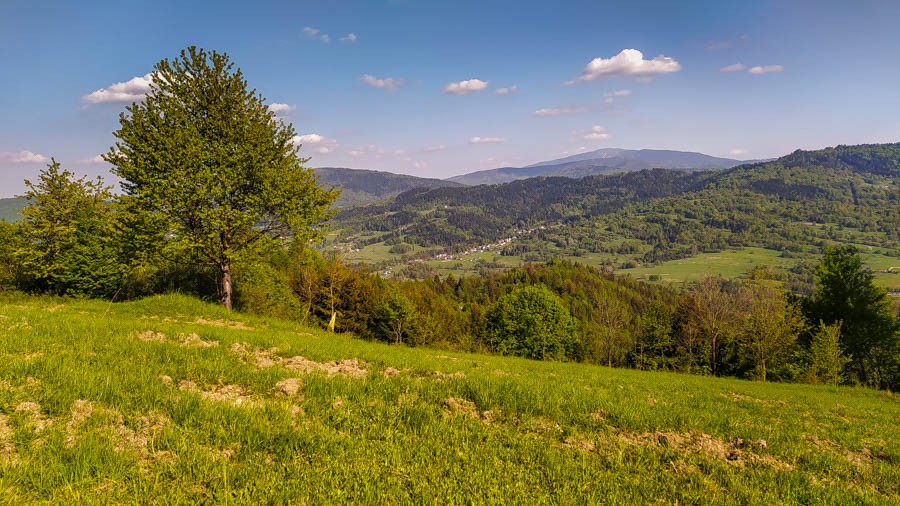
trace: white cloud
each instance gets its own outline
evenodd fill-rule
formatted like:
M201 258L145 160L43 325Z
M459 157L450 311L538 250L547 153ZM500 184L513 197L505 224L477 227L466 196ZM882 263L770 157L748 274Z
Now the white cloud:
M503 95L515 93L517 90L517 85L511 85L513 86L498 88L495 92L496 94Z
M446 84L443 89L444 93L459 95L462 95L467 93L485 90L488 86L488 82L483 81L479 79L471 79L453 83Z
M764 66L754 66L747 71L752 74L762 74L776 72L781 72L784 70L784 66L780 65L768 65Z
M506 141L506 139L501 137L486 137L474 136L469 139L470 144L496 143L501 143Z
M735 72L742 71L746 69L745 65L741 63L736 63L731 65L725 66L721 68L720 69L721 72Z
M584 81L592 81L606 77L621 76L631 76L648 78L657 75L675 72L681 70L681 65L673 58L661 55L649 60L645 60L642 52L635 49L624 49L618 54L610 58L596 58L587 64L582 74L577 80Z
M115 83L106 88L102 88L82 97L83 102L91 104L121 102L138 102L144 99L145 95L150 91L150 85L152 78L152 72L143 76L135 77L127 81Z
M16 152L0 152L0 162L13 163L44 163L49 161L50 159L44 155L35 153L27 150Z
M397 91L403 86L405 82L403 78L394 78L390 77L384 78L377 78L369 74L365 74L361 77L361 81L374 88L390 91Z
M302 31L308 38L318 40L324 43L329 43L331 40L330 35L327 34L316 28L307 26L302 29Z
M583 107L551 107L547 108L542 108L533 112L533 116L542 117L569 115L577 114L587 112L587 109Z
M442 151L447 149L447 145L436 145L434 146L429 146L425 147L423 151L426 152L435 152Z
M99 154L85 160L84 159L84 163L99 164L107 163L103 158L103 154Z
M316 153L323 154L327 154L331 153L337 149L338 145L337 141L315 133L299 135L293 137L292 142L296 145L305 147Z
M374 145L369 145L355 148L348 151L349 156L358 157L366 156L372 158L381 158L385 156L401 156L405 154L405 151L401 150L386 150Z
M286 115L296 110L296 106L294 105L283 103L272 103L268 105L270 111L277 115Z
M746 153L745 149L736 148L729 151L730 155L736 156L745 155Z
M608 140L609 136L604 127L595 124L587 134L583 135L583 139L588 140Z
M353 33L348 33L345 37L341 37L339 41L346 42L354 42L357 40L357 36Z

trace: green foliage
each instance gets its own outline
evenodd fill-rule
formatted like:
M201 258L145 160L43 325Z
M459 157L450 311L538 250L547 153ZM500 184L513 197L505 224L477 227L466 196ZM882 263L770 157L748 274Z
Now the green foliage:
M298 158L293 127L278 120L255 91L249 89L240 70L234 70L228 55L190 47L173 61L163 60L155 66L150 91L142 102L132 104L120 117L120 128L114 134L119 140L104 158L114 165L112 172L123 179L122 188L146 212L161 214L169 220L174 238L195 249L207 264L219 270L221 278L222 302L231 308L231 264L242 251L266 236L294 234L299 241L315 236L313 227L325 218L338 192L320 189L311 170L302 166L307 160Z
M310 504L333 502L360 504L893 504L900 493L898 476L900 403L892 396L863 388L776 384L429 350L358 340L278 320L233 312L177 294L121 303L0 293L0 502L7 504ZM297 370L293 356L323 364L353 359L367 374L360 378ZM181 336L193 335L218 346L184 346ZM255 353L266 353L274 364L254 360Z
M826 248L824 258L815 271L816 289L807 304L807 317L812 321L820 321L827 325L841 323L840 341L842 352L850 358L846 371L847 375L864 384L883 388L888 387L897 388L899 378L893 374L900 354L900 336L897 319L892 313L891 303L886 292L873 283L874 275L862 265L858 250L850 245L837 248Z
M123 272L118 259L116 217L110 202L111 192L100 180L76 179L70 171L62 169L54 159L40 174L37 182L25 181L27 190L24 196L30 202L22 211L24 218L20 228L21 244L13 254L17 264L20 287L30 291L46 291L50 293L101 297L112 296L122 284Z
M575 354L577 347L577 324L558 297L545 286L537 285L518 288L500 297L487 313L486 320L489 334L487 344L492 351L504 355L510 355L542 360L566 360Z
M841 321L828 325L820 321L818 329L813 335L809 350L810 362L807 379L808 382L830 385L836 385L842 383L843 373L844 368L850 360L843 355L840 345Z
M640 328L637 335L634 357L635 366L639 369L660 370L673 369L673 359L675 351L674 326L674 312L672 307L659 298L652 301L645 311L640 316Z

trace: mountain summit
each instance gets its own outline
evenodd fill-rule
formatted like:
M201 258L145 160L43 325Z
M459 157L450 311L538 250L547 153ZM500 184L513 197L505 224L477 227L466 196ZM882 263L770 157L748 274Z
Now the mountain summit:
M592 175L634 171L655 168L687 170L710 170L725 169L745 163L739 160L715 157L701 153L666 150L632 150L617 148L604 148L558 159L536 163L522 168L508 167L475 172L454 177L448 180L468 185L493 184L540 176L559 176L577 178Z

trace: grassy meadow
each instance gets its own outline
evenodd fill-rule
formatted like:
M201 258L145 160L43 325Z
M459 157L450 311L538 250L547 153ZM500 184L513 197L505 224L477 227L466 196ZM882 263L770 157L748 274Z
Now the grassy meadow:
M182 296L161 296L125 303L0 295L0 504L212 503L567 504L615 503L820 504L895 504L900 501L900 401L891 393L855 388L776 384L455 353L374 343L300 327L292 323L234 313Z

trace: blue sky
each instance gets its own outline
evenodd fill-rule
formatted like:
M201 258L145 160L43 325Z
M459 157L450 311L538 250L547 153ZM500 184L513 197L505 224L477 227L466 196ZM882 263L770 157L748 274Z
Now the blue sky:
M295 128L310 165L374 169L439 178L500 166L518 166L604 147L679 149L742 159L775 157L799 148L813 149L838 144L900 141L900 1L658 1L559 1L555 2L402 0L255 2L208 1L94 2L2 0L0 14L0 198L24 192L23 178L35 178L51 155L76 174L105 175L108 167L96 157L110 148L126 100L140 98L141 80L159 59L176 57L182 48L193 45L228 53L250 82Z

